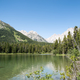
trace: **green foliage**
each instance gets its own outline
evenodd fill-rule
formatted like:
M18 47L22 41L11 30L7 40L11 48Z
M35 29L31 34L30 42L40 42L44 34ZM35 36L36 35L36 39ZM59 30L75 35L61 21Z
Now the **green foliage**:
M63 78L64 80L66 79L64 79L65 78L65 76L68 76L69 77L69 80L73 80L73 78L75 78L74 80L76 80L77 77L77 80L80 80L80 72L78 71L76 66L77 64L76 65L77 57L78 57L78 55L75 56L75 54L73 53L70 58L72 60L72 63L70 64L70 66L66 66L66 74L63 73L60 74L63 76L61 78ZM69 50L70 55L72 53L70 51L74 52L74 51L77 52L75 49L73 51L72 50ZM75 76L75 77L74 76ZM63 78L64 77L64 78Z
M13 35L8 31L4 29L0 29L0 42L4 41L7 42L15 42L15 39ZM1 37L4 35L6 37Z
M17 32L14 31L14 35L16 42L22 41L23 42L27 42L27 39L23 40L23 38L22 40L18 34L17 36Z
M73 49L69 49L67 53L68 54L75 55L73 56L78 56L79 55L79 51L75 48Z
M54 49L57 49L58 47L58 41L57 39L54 43Z
M45 73L43 72L44 70L42 66L41 69L28 74L26 74L27 78L33 79L36 80L55 80L51 77L54 75L58 75L56 74L54 74L54 70L52 74ZM67 80L65 79L71 80L71 74L70 76L71 67L70 66L68 67L67 65L66 70L67 70L66 75L64 72L60 73L61 77L59 78L62 80Z
M56 54L54 55L58 54L58 50L56 48L54 51L53 49L53 54Z
M6 30L10 31L10 29L6 27Z
M68 49L74 48L73 47L73 39L71 34L69 30L67 37L67 43Z
M78 72L77 80L80 80L80 72Z
M65 79L66 77L64 73L60 73L60 75L62 75L60 79L66 80Z
M43 70L43 67L41 67L40 70L35 71L32 73L26 75L28 79L29 78L33 78L35 80L54 80L52 77L51 79L52 75L53 74L49 74L45 73L47 74L43 73L44 68ZM44 76L43 77L43 75L44 75Z

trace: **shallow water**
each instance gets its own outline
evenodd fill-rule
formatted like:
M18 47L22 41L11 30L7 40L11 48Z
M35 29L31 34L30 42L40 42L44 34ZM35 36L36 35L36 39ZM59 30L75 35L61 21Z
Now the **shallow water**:
M28 73L33 72L40 69L41 65L44 69L45 74L46 72L49 73L53 73L53 70L55 74L56 74L56 70L57 71L57 75L53 75L55 76L52 77L56 80L59 80L60 78L60 74L58 73L63 72L65 72L66 65L69 65L70 64L70 60L67 58L63 56L59 56L47 55L30 55L24 54L21 54L17 55L0 55L0 80L28 80L27 76L25 75Z

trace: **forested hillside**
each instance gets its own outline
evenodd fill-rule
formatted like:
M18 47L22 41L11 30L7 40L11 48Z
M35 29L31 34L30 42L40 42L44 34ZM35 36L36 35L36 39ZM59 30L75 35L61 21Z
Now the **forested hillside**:
M8 43L13 42L30 42L30 43L34 41L32 40L26 36L17 31L12 27L8 24L1 21L0 22L0 42L4 41L5 42L10 42Z

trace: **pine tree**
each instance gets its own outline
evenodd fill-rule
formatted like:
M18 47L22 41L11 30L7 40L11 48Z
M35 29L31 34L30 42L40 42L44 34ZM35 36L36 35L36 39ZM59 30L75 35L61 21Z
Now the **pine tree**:
M68 49L74 48L73 47L73 39L71 34L69 30L67 37L67 43Z
M58 53L61 54L62 54L62 43L60 37L58 40Z
M64 36L63 40L62 43L63 50L62 48L62 53L65 54L67 53L68 46L67 45L67 39L65 35Z
M54 43L54 49L57 49L58 47L58 40L56 38L56 41Z

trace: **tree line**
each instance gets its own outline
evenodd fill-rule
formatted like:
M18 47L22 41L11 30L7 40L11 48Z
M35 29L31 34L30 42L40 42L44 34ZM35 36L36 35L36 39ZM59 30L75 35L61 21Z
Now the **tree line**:
M22 43L11 43L5 42L1 42L0 45L0 53L42 53L43 52L44 53L49 52L49 54L52 50L53 46L53 44L46 44L44 45L36 44Z

